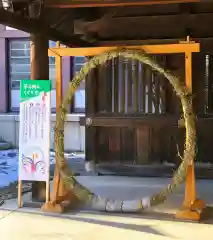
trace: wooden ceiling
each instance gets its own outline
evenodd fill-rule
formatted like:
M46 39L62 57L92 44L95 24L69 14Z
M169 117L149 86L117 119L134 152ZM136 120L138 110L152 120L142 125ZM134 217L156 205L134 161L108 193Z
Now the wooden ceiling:
M139 0L126 1L116 0L108 0L104 1L98 0L89 1L77 0L46 0L40 8L36 7L36 14L32 15L32 8L29 7L28 1L20 0L13 1L13 11L7 11L0 7L0 23L4 24L29 32L37 32L47 34L50 39L58 40L70 46L85 46L123 44L131 42L131 44L142 42L146 43L173 42L183 39L188 35L197 40L204 42L210 46L213 41L213 1L203 2L191 2L183 0L178 0L174 3L166 4L170 0L161 0L161 4L156 4L157 1ZM111 4L109 6L96 6L78 7L74 4L87 4L93 2L93 4L102 2ZM123 2L130 6L111 5L116 4ZM146 4L142 5L140 4L152 1L153 5Z

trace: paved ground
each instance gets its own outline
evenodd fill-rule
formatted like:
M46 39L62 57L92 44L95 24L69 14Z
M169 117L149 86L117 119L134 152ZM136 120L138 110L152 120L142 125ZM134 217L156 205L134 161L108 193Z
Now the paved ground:
M0 219L1 239L8 240L59 240L103 240L114 239L118 240L141 239L157 240L182 239L186 240L195 239L200 239L211 240L213 235L213 225L198 224L192 223L181 223L158 220L145 219L141 217L130 218L118 216L110 216L84 213L70 214L66 216L64 214L63 218L55 216L44 216L33 213L25 213L6 211L0 211Z
M212 219L209 219L209 223L185 223L172 221L172 216L179 208L183 199L184 188L182 187L180 191L163 204L139 215L109 214L105 214L98 212L86 211L80 210L60 215L44 215L40 210L27 208L17 210L17 200L8 200L0 209L0 227L1 239L6 240L44 240L54 239L67 240L103 240L114 239L118 240L133 239L154 239L158 240L165 239L200 239L211 240L213 235L213 230ZM99 195L122 199L131 199L150 195L165 186L169 181L169 179L113 177L90 177L77 177L80 182ZM201 180L197 182L198 190L198 195L202 197L209 204L213 204L213 181L205 181ZM29 198L29 194L24 196L24 202ZM163 214L168 214L168 217L163 217Z

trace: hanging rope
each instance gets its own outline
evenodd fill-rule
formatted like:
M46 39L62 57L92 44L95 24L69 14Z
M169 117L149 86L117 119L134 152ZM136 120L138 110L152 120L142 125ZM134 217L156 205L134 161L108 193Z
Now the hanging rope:
M117 50L96 56L89 60L74 77L67 90L62 103L56 115L55 136L56 163L59 169L62 178L64 182L76 195L80 200L86 204L90 204L95 209L106 211L139 212L151 206L159 204L165 201L168 195L174 192L185 180L188 165L195 159L196 139L195 119L192 107L192 97L188 92L183 82L169 71L164 69L154 60L144 52L140 50L117 49ZM104 198L97 196L79 183L77 181L73 175L72 170L68 167L64 157L64 124L68 107L74 94L80 83L87 75L91 70L103 64L107 61L121 56L128 59L133 59L148 65L155 71L163 75L170 82L181 101L185 123L186 134L184 155L182 159L182 162L179 168L175 173L170 184L155 195L131 201L123 201Z

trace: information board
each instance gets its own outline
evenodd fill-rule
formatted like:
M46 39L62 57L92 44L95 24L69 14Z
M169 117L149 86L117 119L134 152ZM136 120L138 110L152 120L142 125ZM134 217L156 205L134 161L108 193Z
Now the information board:
M49 181L50 155L50 142L51 120L51 80L21 80L20 93L20 118L19 141L19 181L25 180L34 181Z

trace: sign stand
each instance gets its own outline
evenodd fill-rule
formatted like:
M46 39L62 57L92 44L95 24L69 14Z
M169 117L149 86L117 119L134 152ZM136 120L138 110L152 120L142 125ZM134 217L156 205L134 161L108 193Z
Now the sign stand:
M20 209L23 205L22 198L22 181L46 181L46 203L50 202L50 139L51 117L51 80L21 80L20 97L20 119L19 142L19 163L18 186L18 206Z
M20 179L18 182L18 207L21 208L22 206L22 182Z

